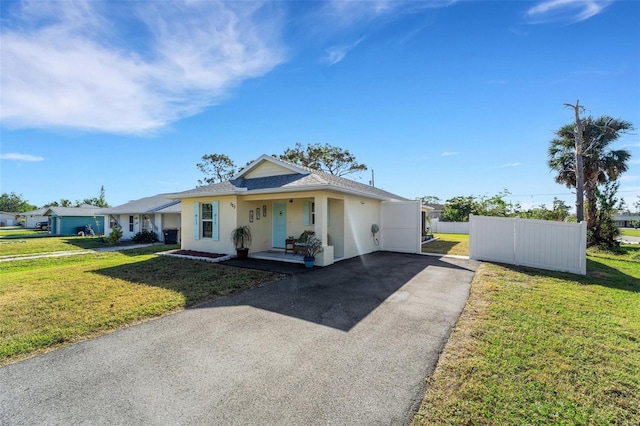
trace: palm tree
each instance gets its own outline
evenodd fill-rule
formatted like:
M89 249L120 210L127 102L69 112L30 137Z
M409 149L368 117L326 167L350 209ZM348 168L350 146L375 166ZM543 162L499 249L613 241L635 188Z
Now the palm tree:
M587 203L587 229L593 231L596 227L596 214L597 206L596 187L607 182L617 180L619 176L628 169L627 162L631 156L630 152L624 149L612 150L608 147L624 133L634 128L631 123L623 120L619 120L606 116L602 116L598 118L588 117L583 120L583 142L582 153L584 177L584 191ZM548 164L551 169L557 172L555 182L565 184L568 188L576 187L575 123L564 126L556 132L557 138L552 139L548 152Z

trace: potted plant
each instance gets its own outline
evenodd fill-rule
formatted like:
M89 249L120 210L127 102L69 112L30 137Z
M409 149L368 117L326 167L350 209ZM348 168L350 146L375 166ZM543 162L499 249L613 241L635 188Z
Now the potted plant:
M315 236L311 235L307 240L304 247L304 258L303 258L306 268L312 268L315 263L315 256L323 251L322 243L321 239Z
M252 239L251 234L251 230L249 226L245 225L246 226L240 226L236 228L232 231L231 237L236 249L237 258L242 259L246 259L248 256L248 251L251 244Z

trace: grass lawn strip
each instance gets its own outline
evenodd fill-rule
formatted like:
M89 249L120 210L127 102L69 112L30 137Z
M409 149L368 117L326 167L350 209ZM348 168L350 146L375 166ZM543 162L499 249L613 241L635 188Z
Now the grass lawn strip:
M422 246L422 252L425 253L442 254L455 255L468 256L469 250L469 234L442 234L438 233L434 235L438 240L427 243Z
M640 237L640 229L636 229L624 228L622 229L620 229L621 235L630 236Z
M96 252L94 251L75 250L73 251L63 251L49 252L28 254L12 255L6 255L0 256L0 262L5 262L10 261L35 259L47 257L59 257L75 255L86 254L91 254Z
M54 237L9 238L0 238L0 256L11 256L35 254L66 251L77 251L101 248L114 247L100 237L63 236L63 237L56 236ZM119 244L122 246L127 244Z
M280 278L278 274L181 259L159 257L153 252L166 249L160 245L123 252L101 253L69 258L47 258L26 261L20 260L1 264L3 278L0 284L0 365L54 348L101 334L147 319L170 313L225 294L253 287Z
M13 227L0 227L0 239L11 238L36 237L49 236L48 231L44 230L36 229L28 229L21 227L15 226Z
M469 300L431 379L422 405L414 419L414 425L471 424L475 425L504 424L640 424L640 284L640 247L623 246L621 255L590 250L587 277L484 263L479 269L473 281Z

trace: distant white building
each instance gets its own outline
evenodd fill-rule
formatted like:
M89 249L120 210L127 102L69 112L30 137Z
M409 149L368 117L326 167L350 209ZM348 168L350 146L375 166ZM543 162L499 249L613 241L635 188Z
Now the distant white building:
M11 226L16 225L18 224L17 213L7 212L0 211L0 226Z
M615 224L619 227L625 228L629 228L638 227L640 224L640 215L616 215L613 220Z
M24 227L27 228L36 228L37 222L44 222L48 221L49 217L44 214L49 210L49 207L45 207L38 209L22 213L20 213L20 217L25 220Z

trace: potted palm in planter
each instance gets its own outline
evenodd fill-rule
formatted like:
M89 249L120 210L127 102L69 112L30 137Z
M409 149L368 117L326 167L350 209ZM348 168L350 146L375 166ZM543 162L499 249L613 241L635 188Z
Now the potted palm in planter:
M231 237L236 249L237 258L242 259L246 259L248 256L248 251L251 244L252 239L251 234L251 230L249 226L245 225L246 226L240 226L236 228L232 231Z
M321 239L317 237L312 235L307 240L304 247L304 263L307 268L312 268L315 263L315 256L323 251L322 243Z

